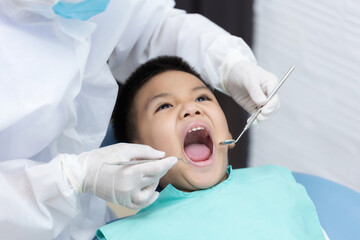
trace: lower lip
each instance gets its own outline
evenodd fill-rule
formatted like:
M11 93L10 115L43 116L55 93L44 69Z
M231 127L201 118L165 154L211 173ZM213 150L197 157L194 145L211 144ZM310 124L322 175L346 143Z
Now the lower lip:
M213 162L214 152L213 152L210 158L206 160L202 161L193 161L186 156L186 153L185 155L188 160L190 163L192 165L196 167L206 167L212 164Z

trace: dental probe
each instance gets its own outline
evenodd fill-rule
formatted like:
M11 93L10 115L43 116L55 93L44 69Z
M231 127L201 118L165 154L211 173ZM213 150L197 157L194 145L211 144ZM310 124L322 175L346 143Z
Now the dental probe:
M280 82L276 87L271 93L267 99L264 105L263 105L247 120L247 124L246 125L236 140L232 139L225 140L219 143L221 145L227 145L235 143L239 142L238 141L245 132L245 131L249 129L250 127L254 122L257 118L258 116L261 112L263 107L269 102L279 89L288 77L293 70L294 70L294 66L292 66L288 71Z
M149 162L155 161L159 161L160 160L155 160L151 159L149 160L137 160L125 161L113 163L106 163L104 164L111 165L133 165ZM179 160L185 163L186 164L190 164L190 162L186 162L185 160L181 158L176 158Z

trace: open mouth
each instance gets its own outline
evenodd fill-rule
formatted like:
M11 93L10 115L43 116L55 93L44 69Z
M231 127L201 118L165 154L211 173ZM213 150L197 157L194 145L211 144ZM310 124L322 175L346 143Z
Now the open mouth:
M211 159L213 152L213 142L211 137L208 131L204 127L200 126L192 128L188 131L185 137L184 144L184 151L189 160L193 161L194 162L200 162L205 161Z

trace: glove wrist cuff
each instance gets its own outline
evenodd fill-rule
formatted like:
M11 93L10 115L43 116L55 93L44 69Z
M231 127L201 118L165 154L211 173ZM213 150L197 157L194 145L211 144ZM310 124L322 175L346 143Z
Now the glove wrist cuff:
M78 193L82 192L82 185L84 177L82 176L85 174L81 173L84 171L81 168L81 167L77 161L77 156L75 155L61 154L60 156L61 162L63 169L64 174L67 178L74 190Z
M232 50L227 54L219 68L219 75L221 86L227 93L229 93L229 89L228 91L227 86L231 69L233 68L233 66L242 61L246 61L248 62L249 60L243 56L242 55L238 50Z

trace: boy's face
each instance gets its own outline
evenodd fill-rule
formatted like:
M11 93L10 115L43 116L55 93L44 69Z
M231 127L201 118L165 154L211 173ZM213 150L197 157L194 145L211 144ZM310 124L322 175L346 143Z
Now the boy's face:
M195 76L185 72L172 70L157 75L148 81L136 94L133 106L136 108L136 118L138 130L138 138L135 142L152 146L154 148L166 152L166 156L175 156L191 163L187 165L184 162L180 161L171 169L167 173L160 181L160 186L164 187L170 183L175 187L184 191L191 191L199 189L204 189L215 185L225 179L226 179L227 157L228 146L219 145L220 141L231 138L225 116L216 99L212 92L206 87L202 81Z

